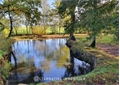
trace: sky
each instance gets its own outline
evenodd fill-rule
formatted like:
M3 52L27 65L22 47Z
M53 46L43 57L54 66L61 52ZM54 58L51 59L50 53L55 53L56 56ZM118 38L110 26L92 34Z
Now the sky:
M53 8L52 3L56 1L54 0L48 0L48 4L50 4L51 8L52 6Z

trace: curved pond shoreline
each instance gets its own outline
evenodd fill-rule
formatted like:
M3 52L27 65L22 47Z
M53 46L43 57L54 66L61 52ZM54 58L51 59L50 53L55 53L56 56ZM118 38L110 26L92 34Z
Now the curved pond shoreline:
M86 61L85 62L90 64L91 66L91 70L92 70L96 67L97 59L98 58L94 57L96 56L84 50L79 48L80 49L76 49L76 45L77 47L76 43L77 45L76 41L72 40L67 40L66 44L67 46L68 48L69 46L71 56L76 58L82 61Z

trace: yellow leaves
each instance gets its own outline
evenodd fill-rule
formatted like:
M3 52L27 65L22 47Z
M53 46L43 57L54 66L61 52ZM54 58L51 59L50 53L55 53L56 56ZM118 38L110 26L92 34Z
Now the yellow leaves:
M40 35L44 34L44 27L42 26L33 26L32 33L32 34L36 34Z
M56 1L55 3L56 7L59 7L60 5L60 1Z
M10 29L8 28L4 28L3 33L4 36L7 37L9 33Z
M66 14L65 15L64 22L66 22L70 23L71 21L71 17Z

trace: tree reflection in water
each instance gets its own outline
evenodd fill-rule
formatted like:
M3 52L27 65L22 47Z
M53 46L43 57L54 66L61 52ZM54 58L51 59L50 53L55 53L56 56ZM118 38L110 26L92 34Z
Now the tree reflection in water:
M34 69L35 67L34 62L32 66L34 67L29 70L25 70L28 71L31 71L29 73L27 72L26 73L24 72L23 74L19 73L19 72L16 68L14 71L11 75L10 77L9 75L10 82L9 80L9 85L15 85L19 83L29 84L32 83L37 83L43 81L41 80L43 76L43 71L40 69ZM35 82L34 79L35 76L39 77L39 81Z
M25 40L16 42L13 46L13 50L17 59L17 66L16 70L12 70L10 73L9 78L9 85L12 85L20 83L30 84L31 83L46 82L53 81L51 80L41 80L40 78L53 78L53 77L61 79L67 77L75 76L88 73L90 70L89 68L90 66L84 62L78 60L78 59L71 57L70 56L69 47L68 49L66 45L65 47L66 39L49 39L47 40L40 41L38 40ZM32 79L36 76L39 77L39 80L38 82L34 81L34 79ZM11 59L11 63L13 64L14 67L14 61L15 60Z
M86 74L91 71L90 67L91 68L90 66L91 65L83 61L81 61L71 56L70 57L70 63L66 65L64 65L66 68L66 70L63 77L61 78L63 79L67 77L71 77L75 76L82 75Z

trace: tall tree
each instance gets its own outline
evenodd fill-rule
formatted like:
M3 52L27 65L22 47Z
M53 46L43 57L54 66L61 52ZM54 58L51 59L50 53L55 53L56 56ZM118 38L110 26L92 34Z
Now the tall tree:
M65 20L61 18L62 16L62 14L58 14L58 11L60 10L56 9L60 6L60 0L55 0L55 2L53 4L54 7L53 10L52 14L53 12L53 17L55 17L54 22L55 20L55 25L57 26L59 30L59 35L60 33L61 26L62 28L64 26L64 22Z
M77 3L78 5L78 0L61 0L60 6L58 8L59 11L57 12L62 15L62 18L68 17L69 15L70 19L68 20L66 20L65 24L65 28L66 32L70 34L70 39L72 37L75 30L75 22L76 24L75 15L75 10Z
M41 0L22 0L21 6L20 10L24 13L26 19L29 23L29 24L31 27L31 29L33 25L38 25L39 23L37 22L39 22L41 18L40 19L41 13L41 11L39 10L41 7Z
M44 33L45 35L46 26L48 25L49 21L50 8L50 5L48 4L48 0L41 0L41 7L42 5L41 9L41 13L42 17L41 15L42 21L42 25L44 28Z
M112 20L107 20L111 17L111 13L112 15L114 11L115 13L114 9L115 11L116 6L118 3L118 1L116 0L79 0L79 8L83 8L85 10L81 12L80 10L80 17L81 17L80 21L80 25L86 28L86 31L87 29L90 36L91 37L93 37L93 38L92 42L90 46L95 47L95 43L96 39L95 36L96 36L101 33L101 30L105 29L109 29L109 25L108 23Z
M117 24L117 29L114 31L117 31L117 32L114 33L117 34L118 34L118 6L118 0L74 0L76 1L70 0L62 0L60 6L58 7L59 11L58 13L64 15L62 16L68 15L66 16L70 15L71 19L70 20L72 21L68 22L70 23L66 22L66 29L71 35L73 34L75 29L74 29L77 25L77 27L81 27L85 28L88 33L90 36L90 38L93 38L91 45L93 47L95 47L96 40L96 36L100 34L102 31L103 30L110 30L109 28L115 27ZM78 9L78 13L79 17L78 18L74 18L75 16L75 10L76 6ZM112 25L114 24L116 23L116 25Z
M11 9L13 7L13 4L15 4L15 2L13 2L13 0L5 0L2 5L1 5L4 11L8 13L9 21L10 21L10 31L8 37L10 37L11 34L12 32L13 26L12 25ZM10 7L11 7L11 8Z
M2 7L2 12L0 13L4 13L5 17L7 12L8 14L8 15L10 22L10 31L8 36L9 38L11 34L13 29L13 22L12 24L13 20L12 17L14 16L12 15L13 13L20 16L25 16L29 22L32 28L32 25L36 25L38 20L40 20L40 14L41 14L39 10L39 7L41 7L41 0L5 0L1 3L0 4L1 9Z

